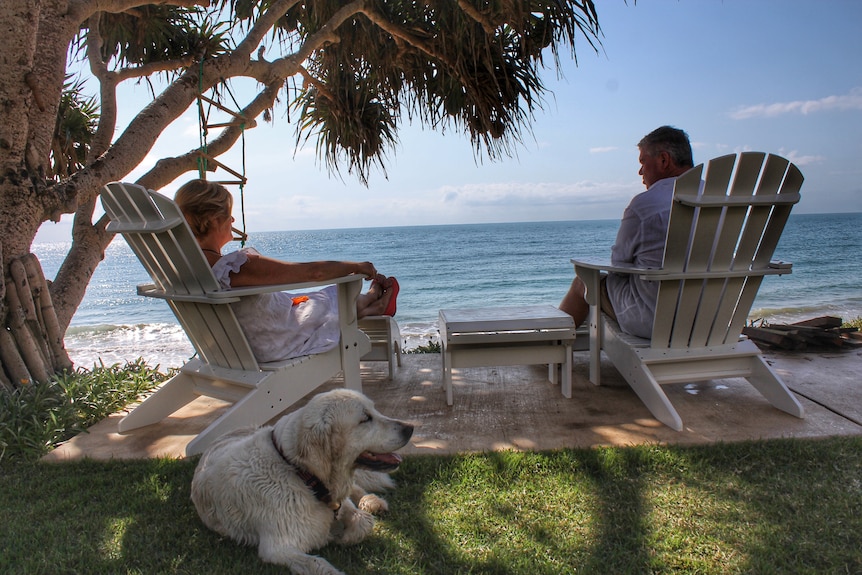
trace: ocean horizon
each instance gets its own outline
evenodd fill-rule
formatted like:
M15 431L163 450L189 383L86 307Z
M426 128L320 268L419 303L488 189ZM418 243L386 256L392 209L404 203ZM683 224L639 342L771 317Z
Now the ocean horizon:
M548 303L557 306L575 275L570 259L608 259L619 221L604 220L433 225L250 233L247 245L269 256L294 261L335 260L372 261L381 273L397 277L400 285L397 318L407 350L438 339L437 321L439 309ZM87 368L103 363L107 366L143 358L151 365L165 369L180 366L192 356L194 350L165 302L136 295L136 285L151 281L123 239L117 238L109 247L66 334L65 345L75 365ZM848 321L862 316L862 264L857 255L862 252L862 214L792 214L773 258L794 263L792 275L766 277L748 319L782 324L830 314ZM42 242L32 245L48 279L52 279L71 243L67 242ZM240 246L235 243L225 247L225 253Z

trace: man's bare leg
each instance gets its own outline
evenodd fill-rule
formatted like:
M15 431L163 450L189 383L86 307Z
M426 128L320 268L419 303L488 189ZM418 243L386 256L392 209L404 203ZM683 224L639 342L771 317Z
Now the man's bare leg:
M567 313L572 316L575 322L576 326L580 326L587 319L589 312L589 305L585 298L586 287L579 277L575 277L569 290L559 305L559 309Z

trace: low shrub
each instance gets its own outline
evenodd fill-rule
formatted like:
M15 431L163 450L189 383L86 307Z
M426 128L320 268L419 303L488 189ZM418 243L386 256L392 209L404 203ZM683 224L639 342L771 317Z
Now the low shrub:
M10 393L0 392L0 459L38 459L58 443L69 439L94 423L121 409L158 385L166 376L145 363L142 358L124 365L96 366L91 370L79 368L75 371L56 376L47 382L26 385Z

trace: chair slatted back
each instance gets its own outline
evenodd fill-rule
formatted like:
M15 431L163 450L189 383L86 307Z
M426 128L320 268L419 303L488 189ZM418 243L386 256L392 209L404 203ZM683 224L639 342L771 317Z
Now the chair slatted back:
M171 199L135 184L115 182L107 184L102 193L102 204L111 221L106 230L121 233L152 279L155 290L140 285L139 290L142 294L165 299L202 360L214 366L242 370L258 370L259 366L229 303L231 299L206 297L222 290L179 208Z
M778 273L769 264L793 205L799 201L803 176L796 166L780 156L755 152L747 152L712 159L707 165L705 172L702 164L683 174L676 181L662 269L670 276L661 280L651 342L652 348L681 348L727 345L737 341L753 304L764 275Z

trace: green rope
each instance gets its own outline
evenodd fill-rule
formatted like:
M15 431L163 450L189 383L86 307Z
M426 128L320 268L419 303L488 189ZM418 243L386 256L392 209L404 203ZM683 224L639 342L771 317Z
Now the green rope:
M199 76L198 80L199 88L199 97L197 98L199 118L199 126L200 130L199 137L199 150L203 154L199 154L197 159L199 178L206 179L207 165L207 160L205 155L208 151L207 142L208 129L207 131L208 115L205 119L203 108L202 92L203 62L202 58L199 65Z
M241 131L241 161L242 159L241 180L239 186L241 214L241 222L243 235L240 241L241 247L245 247L246 227L244 201L244 190L246 178L246 150L245 127L245 122L240 125ZM224 84L228 94L231 98L236 109L240 111L240 106L232 92L228 84Z
M204 114L203 99L203 60L202 58L199 65L198 93L199 135L199 154L197 159L199 178L205 180L207 172L207 160L208 146L207 139L208 135L209 109ZM241 151L242 165L241 178L239 185L242 233L240 240L241 247L245 247L247 237L244 198L244 190L246 179L246 155L245 122L239 126L241 130ZM233 101L235 107L238 111L240 107L229 86L226 82L225 89ZM213 91L215 96L215 88Z
M245 247L246 237L247 239L246 231L246 227L244 201L244 189L246 178L246 169L245 136L245 126L244 122L241 126L242 173L241 183L239 185L240 198L241 216L241 222L243 234L240 243L241 247Z

